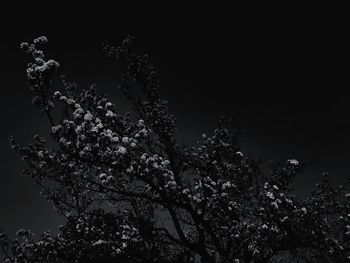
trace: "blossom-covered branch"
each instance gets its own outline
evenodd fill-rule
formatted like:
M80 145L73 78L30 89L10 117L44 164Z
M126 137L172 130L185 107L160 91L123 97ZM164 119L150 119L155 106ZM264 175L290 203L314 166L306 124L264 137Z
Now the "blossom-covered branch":
M32 179L42 190L42 194L67 221L57 236L46 232L36 241L29 230L18 231L19 240L10 240L4 233L0 233L0 248L6 262L195 262L284 262L345 262L350 260L350 195L345 186L331 187L327 173L310 197L302 201L290 188L301 164L294 158L272 165L270 171L260 170L260 162L244 153L238 142L238 133L230 119L220 118L217 127L211 135L202 134L194 148L181 145L176 140L176 118L168 110L166 101L159 97L160 82L148 56L138 56L132 50L132 38L128 37L118 48L108 44L103 47L106 53L124 64L126 72L121 82L121 91L134 107L134 113L123 113L105 96L99 95L95 84L83 90L63 77L61 90L52 90L53 72L60 66L55 60L45 60L45 56L40 47L47 42L46 37L39 37L31 43L22 43L21 47L29 54L31 60L27 68L28 87L36 94L32 102L47 115L50 123L50 135L55 146L49 147L43 137L36 135L32 144L25 146L10 138L12 148L18 152L27 167L23 173Z

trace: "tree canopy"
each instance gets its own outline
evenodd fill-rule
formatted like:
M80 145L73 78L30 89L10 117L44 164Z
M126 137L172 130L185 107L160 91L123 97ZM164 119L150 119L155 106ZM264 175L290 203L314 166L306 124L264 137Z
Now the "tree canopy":
M42 47L47 41L47 37L38 37L31 43L23 42L20 47L29 55L31 61L27 67L28 86L35 93L33 104L48 117L51 139L55 147L49 147L44 138L35 134L33 144L23 145L10 138L11 146L27 165L24 174L32 179L41 189L41 193L66 220L56 236L47 231L37 238L28 230L22 229L17 232L18 238L13 240L0 231L0 251L5 262L208 262L350 262L350 193L347 189L348 183L333 187L326 172L309 197L302 200L294 192L291 185L301 165L295 158L272 164L267 172L262 170L260 161L244 153L238 141L240 131L231 119L222 117L218 121L217 127L210 135L202 134L195 146L181 145L176 137L176 118L168 111L167 102L159 96L159 78L147 55L136 55L132 49L132 37L127 37L118 48L106 43L103 48L108 56L118 60L125 67L125 74L120 83L120 89L133 108L131 113L121 113L106 95L100 95L95 84L83 90L62 76L61 90L53 90L54 75L61 65L56 61L45 57Z

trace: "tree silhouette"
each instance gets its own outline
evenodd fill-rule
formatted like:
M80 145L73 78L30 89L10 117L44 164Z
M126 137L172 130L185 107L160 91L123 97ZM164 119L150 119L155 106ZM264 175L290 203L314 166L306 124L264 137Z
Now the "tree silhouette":
M33 104L46 114L50 124L51 137L56 146L49 148L43 137L35 135L33 143L27 146L19 145L10 137L11 147L19 153L27 168L22 172L41 187L43 197L52 203L57 212L67 219L56 236L46 232L37 240L29 230L22 229L17 232L18 238L12 241L4 233L0 232L0 247L4 262L236 262L350 262L350 193L345 186L332 187L326 172L310 196L301 201L290 186L301 165L294 159L272 165L268 172L261 172L260 161L243 154L237 139L239 131L230 119L220 117L217 127L210 136L203 134L195 147L180 145L175 137L176 119L168 110L166 101L158 97L159 81L156 73L147 56L138 56L131 50L132 37L126 38L118 48L105 43L104 49L108 56L118 59L125 67L125 74L120 83L120 89L133 106L134 112L122 114L108 98L98 94L94 85L83 91L78 91L76 85L62 77L62 89L54 91L52 87L54 73L60 66L55 60L46 60L41 48L47 41L46 37L39 37L31 43L22 43L21 48L32 57L27 69L28 86L35 94Z

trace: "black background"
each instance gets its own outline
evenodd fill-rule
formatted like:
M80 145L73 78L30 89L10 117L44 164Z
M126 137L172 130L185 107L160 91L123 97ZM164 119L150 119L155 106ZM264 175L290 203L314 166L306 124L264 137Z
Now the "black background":
M19 175L22 165L17 155L11 151L7 139L8 135L14 135L18 142L28 143L35 133L47 134L48 122L31 104L32 93L26 88L25 67L28 60L19 48L19 43L44 34L49 40L47 51L49 57L58 60L62 66L60 73L65 73L68 79L75 81L82 87L96 82L101 91L109 94L122 111L127 108L116 86L118 66L103 55L100 44L106 40L110 40L117 45L128 33L136 36L135 50L140 54L148 53L159 73L161 82L161 93L169 102L170 109L178 116L179 137L192 144L203 133L211 134L219 115L237 116L242 120L244 129L241 141L245 152L267 160L282 161L289 158L307 161L316 156L314 160L298 178L295 185L298 191L303 194L311 190L323 171L328 171L335 183L341 183L349 176L350 162L350 117L348 69L349 53L348 29L342 15L326 8L321 11L315 8L285 9L262 11L259 6L242 9L237 7L189 6L180 7L172 6L142 7L137 5L126 7L107 5L103 8L81 6L77 8L63 4L59 7L50 5L43 10L34 6L17 9L3 9L4 14L1 20L1 75L0 116L1 120L0 139L0 159L2 168L0 178L0 227L12 236L18 228L27 227L38 233L50 228L54 230L62 220L40 196L37 188L31 185L30 180Z

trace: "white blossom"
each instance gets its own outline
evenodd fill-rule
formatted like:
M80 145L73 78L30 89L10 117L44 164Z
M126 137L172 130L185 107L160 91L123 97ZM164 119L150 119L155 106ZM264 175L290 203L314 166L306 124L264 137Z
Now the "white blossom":
M116 115L110 110L108 110L106 114L106 117L113 117Z
M53 95L55 97L60 97L62 95L60 91L55 91Z
M55 125L57 126L53 126L51 129L51 132L54 134L58 132L62 127L61 125Z
M140 119L141 120L138 120L137 126L140 127L144 127L144 120Z
M48 38L47 40L46 36L41 36L33 40L34 44L43 44L48 42Z
M273 205L277 210L279 207L276 201L272 202L271 201L271 205Z
M61 96L60 99L60 101L62 101L66 102L67 101L67 97L65 96Z
M106 180L107 178L107 174L106 173L102 173L97 177L101 180Z
M70 105L75 104L75 100L70 98L70 99L67 100L67 103Z
M96 126L92 127L91 132L98 132L98 128L99 127Z
M100 239L100 240L97 241L92 244L92 246L102 245L103 244L108 242L105 241Z
M84 112L85 111L81 108L77 108L73 113L73 117L76 119L82 117L82 115Z
M122 139L122 143L126 144L129 143L129 138L127 137L123 137Z
M84 120L89 121L90 121L94 118L93 117L88 111L88 113L84 115Z
M287 162L293 165L297 166L299 163L299 161L295 159L288 159Z
M273 193L272 193L268 191L267 193L266 191L266 196L267 196L272 199L274 199L274 197Z
M126 148L125 148L121 146L120 146L117 151L118 153L124 155L126 152L127 151Z

